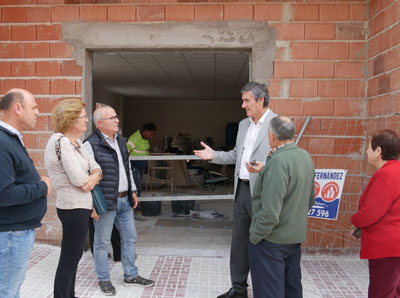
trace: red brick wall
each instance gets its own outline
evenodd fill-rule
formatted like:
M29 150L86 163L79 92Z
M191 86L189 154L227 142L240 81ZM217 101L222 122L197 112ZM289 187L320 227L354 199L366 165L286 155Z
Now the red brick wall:
M366 52L367 6L364 1L335 3L319 1L302 3L283 3L282 19L274 20L278 50L275 63L274 76L271 80L273 101L273 109L279 114L287 114L296 118L298 131L307 115L312 117L301 141L300 145L313 155L316 168L331 168L348 169L348 174L340 207L340 212L337 220L333 221L310 219L308 237L306 244L308 251L315 250L333 252L358 247L358 243L349 238L350 218L355 209L362 183L363 164L359 159L363 158L362 136L364 132L362 119L366 112L363 104L365 97L365 66Z
M43 150L50 133L49 114L51 109L60 99L70 97L81 97L82 68L74 63L72 47L61 42L61 22L80 20L88 22L141 22L246 20L267 21L276 28L277 51L274 66L274 76L270 79L271 107L276 113L289 115L295 118L299 130L306 116L312 116L311 121L300 144L311 153L318 168L332 167L349 169L340 215L337 221L311 220L307 247L331 250L355 247L359 244L348 239L349 219L356 207L365 169L362 140L368 116L390 111L392 106L399 108L399 95L394 93L400 86L399 52L400 26L398 22L400 1L371 1L368 16L368 5L366 0L310 1L182 0L119 0L95 1L55 0L0 0L0 95L13 87L26 88L36 95L41 114L35 132L26 132L24 136L29 151L40 172L45 172L43 162ZM59 229L54 211L54 195L49 201L49 211L44 220L44 228L39 230L38 238L46 241L58 239ZM366 103L368 85L368 106ZM369 28L371 36L366 36Z
M382 129L391 129L400 133L400 48L400 1L388 0L389 1L371 0L369 7L369 22L368 51L367 60L368 70L367 85L368 83L367 100L367 109L369 117L365 127L367 136L371 136L376 131ZM377 170L369 166L366 169L367 178Z
M369 115L373 116L383 114L389 114L400 110L400 48L400 1L380 1L374 0L370 2L369 18L370 16L369 29L369 44L367 61L369 70L368 77L368 109Z
M400 1L380 1L374 0L370 2L369 17L369 31L368 44L369 44L367 61L368 65L368 113L371 117L367 123L366 128L368 135L379 129L388 128L400 132L400 123L399 119L400 103Z

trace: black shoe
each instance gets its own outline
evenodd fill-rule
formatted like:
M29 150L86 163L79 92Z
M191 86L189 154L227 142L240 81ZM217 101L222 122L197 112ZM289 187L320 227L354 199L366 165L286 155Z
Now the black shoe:
M248 297L247 293L242 293L244 294L237 293L232 287L229 291L217 297L218 298L248 298Z
M146 221L147 219L142 215L140 210L134 210L134 219L137 220L142 221Z
M111 281L100 281L99 284L99 286L103 294L109 296L116 295L116 290L114 286L112 285Z
M147 279L144 278L139 275L137 275L137 276L129 280L128 279L124 279L124 285L127 286L138 285L144 287L150 287L154 286L154 281Z

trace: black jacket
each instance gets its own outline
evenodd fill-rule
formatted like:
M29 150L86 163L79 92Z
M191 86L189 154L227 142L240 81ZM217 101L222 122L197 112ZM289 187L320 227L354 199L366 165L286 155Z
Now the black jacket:
M95 160L100 166L102 170L103 176L99 183L107 202L107 211L111 211L116 210L119 184L119 166L117 152L109 145L100 131L97 128L85 141L89 142L93 150ZM129 154L126 145L126 139L117 133L116 137L121 153L128 181L128 199L132 206L133 206L132 192L129 171Z
M47 210L47 186L44 181L40 181L40 177L32 161L25 148L20 141L17 135L0 126L0 224L0 232L11 231L18 231L36 228L41 226L40 222Z

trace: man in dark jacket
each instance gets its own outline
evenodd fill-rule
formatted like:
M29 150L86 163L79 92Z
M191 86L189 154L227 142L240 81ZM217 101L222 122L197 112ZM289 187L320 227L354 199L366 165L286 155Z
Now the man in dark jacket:
M39 175L23 143L21 131L34 128L39 112L33 95L28 91L21 89L11 89L2 98L0 102L1 117L0 126L0 246L0 297L19 297L19 290L25 278L29 259L32 250L35 237L35 229L41 226L40 222L46 212L47 201L46 197L50 192L52 188L50 179Z
M119 126L119 119L114 109L108 106L97 109L94 113L93 120L97 129L89 136L85 142L85 149L94 157L96 161L102 168L103 178L99 183L107 202L107 211L94 222L95 229L94 242L94 256L96 271L101 291L106 295L116 295L116 290L110 279L110 273L108 259L108 249L114 222L121 235L121 240L122 264L124 272L124 285L130 286L135 285L146 287L150 287L154 285L153 281L141 277L138 273L138 269L135 265L135 260L136 240L137 236L135 226L133 210L138 205L138 198L136 192L136 187L132 178L129 161L129 154L126 145L126 139L118 134Z

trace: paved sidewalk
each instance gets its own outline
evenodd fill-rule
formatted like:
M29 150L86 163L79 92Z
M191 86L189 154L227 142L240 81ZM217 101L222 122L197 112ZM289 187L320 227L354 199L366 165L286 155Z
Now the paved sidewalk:
M137 265L142 276L155 280L155 287L145 289L138 287L123 287L123 275L121 263L110 262L112 281L117 291L117 297L166 298L184 297L189 298L213 298L230 288L229 267L229 257L201 256L190 256L189 251L176 251L170 255L162 255L160 249L158 255L147 254L148 250L138 247ZM334 298L343 297L367 297L368 277L368 270L367 263L359 260L358 256L343 256L303 255L302 263L303 281L303 294L304 298L330 297ZM53 282L60 251L59 247L42 244L36 244L32 254L26 279L21 290L21 298L43 298L52 297ZM93 259L90 252L85 252L79 265L76 284L76 293L79 298L104 297L98 288L94 267ZM253 297L250 288L249 297ZM201 255L195 251L194 255Z

